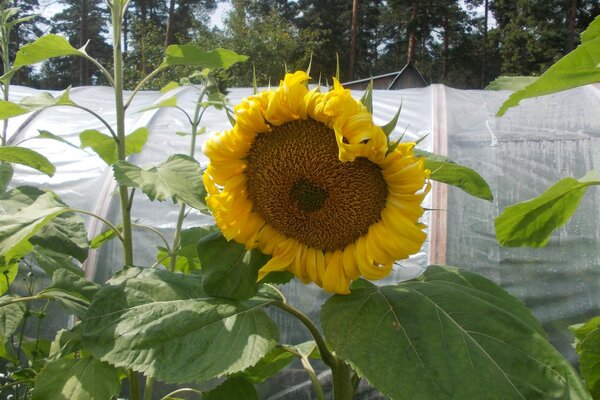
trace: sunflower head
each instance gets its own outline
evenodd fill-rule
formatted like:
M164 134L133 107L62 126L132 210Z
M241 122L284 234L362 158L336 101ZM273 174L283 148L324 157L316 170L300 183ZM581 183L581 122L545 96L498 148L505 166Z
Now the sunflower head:
M388 139L380 127L376 126L366 108L335 80L333 90L326 93L307 89L308 75L300 71L285 76L278 88L248 97L235 107L236 123L231 130L214 135L205 143L204 150L210 161L203 179L208 192L207 203L225 237L242 243L248 248L257 248L273 257L259 272L259 280L272 271L288 270L304 282L313 282L330 292L348 293L351 282L362 276L373 281L388 276L395 261L406 258L419 250L426 237L419 219L423 213L422 201L429 188L428 172L413 152L414 143L402 143L388 153Z

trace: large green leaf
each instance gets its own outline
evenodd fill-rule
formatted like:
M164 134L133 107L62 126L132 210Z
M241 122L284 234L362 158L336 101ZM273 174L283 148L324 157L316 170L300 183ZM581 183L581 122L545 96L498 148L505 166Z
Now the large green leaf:
M530 399L591 399L577 374L570 365L545 339L539 325L524 306L484 277L447 267L431 266L421 278L396 285L379 287L371 285L353 289L350 295L336 295L329 299L322 309L321 318L323 330L327 340L337 355L351 364L358 373L384 394L393 399Z
M42 370L36 378L31 400L109 400L119 394L121 385L117 369L92 357L82 358L62 358L49 362Z
M0 256L6 257L10 250L20 246L38 232L53 219L59 215L71 210L65 204L59 201L54 193L49 192L40 196L30 205L21 209L15 213L0 215Z
M594 399L600 399L600 317L594 317L585 323L571 327L573 332L576 337L576 350L580 357L580 365L581 373Z
M249 57L240 55L230 50L219 48L206 52L202 50L197 46L193 45L171 45L167 47L166 54L163 64L168 66L177 65L191 65L200 67L217 68L227 69L232 65L236 63L246 61Z
M8 186L12 178L14 171L14 169L10 163L2 162L0 162L0 195L5 193Z
M202 238L197 245L197 249L201 264L204 279L203 284L205 291L209 294L216 297L223 297L241 300L253 297L258 291L257 277L259 269L270 259L257 249L246 250L245 246L234 241L228 241L220 232L216 232Z
M138 371L163 381L176 383L194 380L204 380L241 371L258 362L276 343L278 333L274 323L261 309L276 300L266 292L248 300L240 301L212 298L203 291L201 275L187 275L152 269L130 268L119 273L98 291L81 325L84 347L97 357L114 365Z
M578 180L569 177L559 181L542 194L534 199L509 206L503 212L495 221L496 235L500 244L510 247L523 246L542 247L547 244L553 231L566 223L577 208L588 187L592 185L600 185L596 172L592 171L584 177Z
M228 399L259 400L257 392L252 383L243 377L239 376L231 377L214 389L203 394L203 400L223 400Z
M124 161L119 161L113 165L115 179L122 185L140 188L152 200L164 201L168 198L181 201L199 210L207 209L204 200L206 193L201 179L202 169L199 163L193 158L186 155L177 154L170 157L161 165L145 170L137 166Z
M49 59L55 57L74 55L81 56L85 56L86 54L83 49L77 49L73 48L65 37L53 34L46 34L33 42L25 45L17 52L13 66L15 69L23 66L32 65Z
M496 116L502 116L511 107L518 105L520 101L524 99L552 93L600 81L600 16L597 16L586 31L582 35L582 43L574 50L562 58L554 64L543 74L536 80L524 88L512 94L502 105Z
M46 224L40 231L30 238L30 242L39 247L43 247L49 250L71 256L82 262L87 258L89 245L84 220L78 215L71 212L65 212ZM35 200L46 193L43 191L34 187L22 186L14 189L0 196L0 206L6 214L17 212L23 208L32 205Z
M19 302L0 307L0 337L2 342L16 332L17 328L21 325L26 313L26 308L25 303ZM2 296L0 299L1 303L7 302L15 297L9 296Z
M20 164L37 170L49 176L53 176L55 172L55 167L46 157L28 148L11 146L2 146L0 149L0 161Z
M457 164L442 156L437 155L421 150L415 149L415 154L419 157L425 158L425 167L431 171L431 179L440 182L448 184L459 188L471 195L475 197L490 201L494 199L487 182L475 171L467 167Z
M35 259L37 266L44 270L48 276L52 276L54 272L60 269L64 269L79 276L83 276L83 270L73 262L73 258L72 256L61 253L39 246L35 246L31 254Z
M96 130L86 130L80 133L81 148L91 147L93 151L99 155L101 159L109 165L111 165L116 162L118 158L117 153L117 145L114 139L110 136L102 133ZM126 136L126 156L136 153L140 153L147 140L149 134L148 129L144 127L136 130Z
M65 269L60 269L54 272L51 285L50 285L39 293L45 297L57 300L68 311L79 317L83 317L93 298L101 286L69 271Z

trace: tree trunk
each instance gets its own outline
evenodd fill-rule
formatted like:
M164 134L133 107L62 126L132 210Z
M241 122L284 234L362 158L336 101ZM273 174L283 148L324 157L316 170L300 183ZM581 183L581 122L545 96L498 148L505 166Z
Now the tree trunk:
M483 39L482 59L481 74L481 82L480 86L482 90L486 84L486 75L487 53L487 47L488 25L488 15L489 7L488 0L485 0L484 5L484 16Z
M351 38L350 55L349 76L349 80L354 80L354 73L356 58L357 39L358 21L358 16L360 4L359 0L353 0L352 17Z
M448 15L449 9L448 12L444 15L443 20L443 27L444 31L443 42L443 68L442 79L446 81L448 73L449 55L449 26Z
M568 12L567 19L567 34L564 54L566 54L573 50L575 47L576 34L575 32L576 16L577 12L578 0L571 0L570 5Z
M174 18L175 0L169 0L169 4L168 17L166 32L165 47L166 47L174 43L175 39L174 34Z
M87 0L82 0L80 4L81 4L80 20L79 44L79 48L83 47L87 41L87 16L88 12L87 7ZM87 61L84 57L79 57L79 81L81 86L89 85L88 79L89 77L87 71Z
M146 73L146 59L145 36L145 28L147 21L147 5L146 0L140 0L139 3L141 22L139 42L140 44L140 63L142 75Z
M412 64L415 58L416 36L416 28L418 9L418 0L413 0L413 3L410 21L408 25L408 42L407 63Z

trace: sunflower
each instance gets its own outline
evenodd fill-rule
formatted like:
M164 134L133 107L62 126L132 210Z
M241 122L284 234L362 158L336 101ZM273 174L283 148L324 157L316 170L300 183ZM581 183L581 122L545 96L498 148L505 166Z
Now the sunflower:
M391 149L386 135L381 128L373 124L372 115L335 79L333 90L326 93L308 89L307 82L310 78L304 71L285 75L278 88L248 97L235 107L236 123L232 129L212 136L204 145L204 151L210 161L203 178L207 191L207 203L224 236L273 256L259 271L259 280L272 271L288 270L305 283L313 282L329 292L348 293L351 282L362 276L370 280L380 279L389 274L395 261L406 258L419 250L426 237L419 219L424 211L421 204L429 188L428 171L424 169L423 161L413 155L414 143L402 143Z

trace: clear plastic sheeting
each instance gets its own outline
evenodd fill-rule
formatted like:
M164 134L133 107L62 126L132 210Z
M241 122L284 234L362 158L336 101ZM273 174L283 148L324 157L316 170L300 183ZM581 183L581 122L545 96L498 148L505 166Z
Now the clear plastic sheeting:
M419 149L447 154L452 160L475 169L487 180L495 197L493 203L473 198L458 189L436 185L425 206L430 209L422 220L433 230L421 251L410 259L398 262L391 275L379 283L390 284L418 276L430 262L445 263L483 274L525 302L543 323L553 343L572 361L576 361L567 327L600 313L600 223L598 190L591 188L571 221L554 235L547 248L505 248L496 243L493 221L507 205L535 197L559 179L569 176L579 178L600 164L600 88L589 86L533 100L525 100L520 107L511 109L500 119L494 115L509 92L465 91L434 85L421 89L373 92L374 117L376 124L383 125L392 119L401 105L402 111L392 138L410 141L420 140ZM30 185L56 191L69 206L92 211L113 221L119 222L120 211L111 169L89 149L81 150L47 139L31 139L22 144L41 153L57 166L56 174L51 178L25 167L17 167L11 186ZM145 125L150 131L148 142L141 153L130 156L129 161L143 167L159 164L175 153L189 154L190 137L179 133L191 131L186 116L176 108L147 109L170 97L177 97L179 106L192 114L198 94L195 88L183 87L166 93L140 92L127 111L126 128L127 133ZM47 130L79 146L79 133L89 128L108 133L105 127L88 113L79 109L61 106L14 118L9 123L9 145L38 136L38 130ZM314 396L307 376L298 363L258 387L263 399L308 399ZM178 206L169 201L152 203L138 190L133 203L133 221L160 229L170 240L177 220ZM113 240L91 254L83 267L88 277L102 283L123 266L120 244ZM320 306L330 296L314 285L304 285L295 281L282 288L290 303L307 313L318 324ZM70 90L73 101L96 112L112 124L116 120L111 89L102 87L81 87ZM135 265L150 266L156 262L157 247L163 245L161 239L150 230L136 230ZM278 310L268 310L281 330L281 343L298 344L311 339L303 326ZM208 109L202 122L208 133L231 128L224 110ZM212 219L194 210L187 217L185 227L213 224ZM231 89L228 98L233 105L252 93L252 88ZM11 87L11 99L15 101L39 92L29 88ZM105 229L98 221L87 218L90 239ZM330 377L323 365L315 365L326 391L330 390ZM363 383L360 400L383 398ZM205 165L201 147L207 135L201 135L195 155ZM51 337L57 323L48 323L45 336ZM360 98L364 92L356 91L353 96Z

